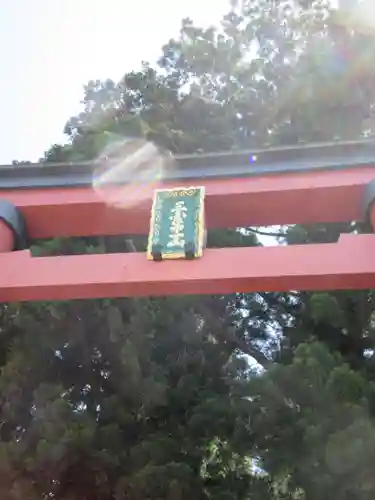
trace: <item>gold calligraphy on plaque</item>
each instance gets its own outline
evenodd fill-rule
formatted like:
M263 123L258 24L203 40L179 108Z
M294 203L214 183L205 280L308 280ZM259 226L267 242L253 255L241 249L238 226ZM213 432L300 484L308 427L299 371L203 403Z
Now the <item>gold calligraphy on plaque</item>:
M187 208L185 205L184 201L179 201L171 211L171 216L168 218L171 222L169 238L167 245L169 247L173 247L177 246L182 248L185 244L185 226L184 221L187 216Z
M165 189L155 190L151 215L150 228L147 251L147 259L152 260L176 259L191 258L189 254L193 253L193 258L202 256L204 244L204 187L180 187L182 188Z

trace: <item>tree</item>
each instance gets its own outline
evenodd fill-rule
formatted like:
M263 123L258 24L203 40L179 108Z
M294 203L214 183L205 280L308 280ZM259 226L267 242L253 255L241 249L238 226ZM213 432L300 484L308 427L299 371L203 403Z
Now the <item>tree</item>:
M253 424L257 429L257 443L263 466L275 477L282 475L290 491L304 491L304 498L311 498L370 499L374 491L372 464L374 445L374 425L370 406L374 398L374 384L348 366L337 353L330 353L322 343L301 343L296 350L292 362L287 365L276 365L269 370L266 377L252 379L252 394L258 394L253 403Z
M0 398L0 469L3 498L55 498L61 500L165 499L294 499L355 498L368 498L374 491L368 465L372 458L373 362L368 350L373 346L372 293L331 293L327 294L258 294L221 297L88 301L7 305L2 308ZM69 143L52 146L43 159L47 162L75 161L123 154L130 137L147 140L175 153L211 151L322 139L355 138L371 131L372 87L364 85L371 81L373 69L367 65L356 66L364 35L340 28L333 12L321 2L305 3L248 0L233 6L218 28L201 29L188 20L183 21L180 38L164 45L158 65L145 64L140 72L128 72L120 82L90 82L85 88L83 113L70 119L65 128ZM46 254L116 251L129 251L128 235L114 238L83 238L78 241L37 242L33 251ZM335 241L339 232L354 230L351 225L291 227L284 236L288 243ZM251 245L259 244L251 231L210 232L209 246ZM345 468L337 457L344 438L349 441L345 449ZM366 450L367 462L351 451L351 444ZM265 372L248 363L249 355L268 368ZM133 240L136 249L142 249L144 239ZM361 81L353 94L353 74ZM340 57L349 47L352 55L343 61ZM372 50L372 39L367 33L366 46Z

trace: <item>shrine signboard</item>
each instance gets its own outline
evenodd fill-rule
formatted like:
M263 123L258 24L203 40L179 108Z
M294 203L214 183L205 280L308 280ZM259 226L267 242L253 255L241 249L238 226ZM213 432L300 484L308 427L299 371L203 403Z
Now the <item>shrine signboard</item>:
M149 260L159 261L169 259L194 259L202 256L205 239L204 214L204 187L191 187L187 188L160 189L155 191L154 196L151 217L147 256Z

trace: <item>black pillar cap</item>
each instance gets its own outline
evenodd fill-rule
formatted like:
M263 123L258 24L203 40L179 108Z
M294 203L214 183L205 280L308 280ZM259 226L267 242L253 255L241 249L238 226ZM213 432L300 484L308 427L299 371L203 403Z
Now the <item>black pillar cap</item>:
M16 207L10 202L6 200L0 199L0 218L9 228L13 233L14 239L14 243L13 250L20 250L28 248L28 239L26 225L24 218L18 208Z
M364 221L371 224L370 217L370 212L373 205L375 201L375 179L373 179L373 180L369 182L365 188L363 195L362 202L362 214Z

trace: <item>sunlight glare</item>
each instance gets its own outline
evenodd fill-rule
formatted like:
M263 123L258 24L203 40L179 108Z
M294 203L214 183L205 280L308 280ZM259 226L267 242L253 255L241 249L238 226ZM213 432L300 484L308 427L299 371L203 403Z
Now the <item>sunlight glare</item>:
M163 178L166 169L173 168L173 159L170 153L162 150L153 143L140 138L122 138L111 142L98 157L96 162L98 166L93 175L93 187L102 199L109 205L125 209L139 205L149 197Z

